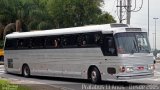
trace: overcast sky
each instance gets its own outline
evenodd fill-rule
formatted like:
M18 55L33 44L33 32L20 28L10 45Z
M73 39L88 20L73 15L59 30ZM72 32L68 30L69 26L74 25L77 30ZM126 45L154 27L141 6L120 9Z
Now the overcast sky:
M159 18L157 21L157 48L160 49L160 4L160 0L150 0L150 34L149 38L151 46L154 50L155 46L155 38L154 40L155 33L154 35L155 31L155 20L152 18ZM132 12L131 15L131 25L134 26L142 27L146 29L148 32L148 0L143 0L143 5L142 9L138 12ZM116 18L117 22L120 22L118 21L117 10L117 1L120 1L118 0L103 0L105 1L105 5L103 6L104 10L108 12ZM136 0L137 2L137 8L138 10L142 2L142 0ZM134 0L132 0L132 10L135 5L134 2L136 1ZM127 16L124 16L124 20L125 18ZM126 21L122 21L125 23L126 23ZM123 9L124 11L126 10L124 9ZM121 0L123 1L125 0Z

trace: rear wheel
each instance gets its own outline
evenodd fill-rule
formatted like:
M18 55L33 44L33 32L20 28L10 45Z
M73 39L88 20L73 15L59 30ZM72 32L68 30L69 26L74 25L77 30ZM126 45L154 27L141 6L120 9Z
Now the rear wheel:
M90 73L90 78L92 83L97 84L101 82L101 77L100 73L98 69L94 67L94 69L93 67Z
M22 70L22 75L25 77L29 77L30 75L30 69L28 65L23 65Z

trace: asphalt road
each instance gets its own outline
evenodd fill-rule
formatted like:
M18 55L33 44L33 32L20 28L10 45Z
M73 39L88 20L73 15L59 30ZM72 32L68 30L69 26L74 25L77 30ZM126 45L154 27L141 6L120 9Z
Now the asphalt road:
M103 81L102 84L98 85L89 84L91 83L88 80L78 79L65 78L51 77L41 77L33 76L29 78L25 78L19 75L7 74L4 73L4 67L2 66L0 66L0 77L3 78L9 79L11 81L18 84L39 84L39 85L43 84L51 86L60 88L66 90L106 90L104 89L113 90L136 90L134 89L141 90L145 90L146 88L150 90L159 90L160 88L160 64L156 64L155 76L152 78L138 80L127 82L111 82Z

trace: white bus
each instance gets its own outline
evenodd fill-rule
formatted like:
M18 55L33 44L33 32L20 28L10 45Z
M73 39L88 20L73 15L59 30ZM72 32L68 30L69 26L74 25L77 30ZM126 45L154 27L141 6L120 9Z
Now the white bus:
M79 27L59 29L47 30L42 31L22 32L17 32L7 35L5 39L5 45L4 49L5 53L4 59L6 72L11 73L17 74L21 74L26 77L31 76L29 75L44 76L63 77L89 79L93 83L98 83L102 80L125 81L135 79L145 78L152 77L154 74L153 54L149 51L151 51L150 45L148 39L147 32L141 28L137 28L124 24L105 24L103 25L94 25Z

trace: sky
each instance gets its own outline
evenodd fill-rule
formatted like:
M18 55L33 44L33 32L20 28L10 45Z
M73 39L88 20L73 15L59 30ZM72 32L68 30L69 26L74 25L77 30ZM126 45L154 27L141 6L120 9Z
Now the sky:
M155 20L152 18L159 18L159 19L156 20L156 35L157 33L156 38L157 36L156 44L157 42L156 46L158 50L159 49L160 51L160 6L159 7L160 3L160 0L149 0L150 4L149 2L150 11L149 14L150 12L149 22L150 20L149 24L150 22L149 28L150 26L149 33L149 38L150 44L153 50L154 48L155 50ZM133 26L145 28L148 32L148 0L143 0L143 5L141 10L137 12L132 12L131 15L131 25ZM118 23L119 21L118 16L119 12L117 9L117 1L120 1L118 0L104 0L105 3L102 9L105 11L106 11L112 15L117 21ZM136 6L137 6L136 10L139 9L142 3L142 0L136 0ZM135 0L132 0L132 9L134 9L135 4ZM126 23L125 19L123 22L124 23ZM124 20L126 16L124 14ZM125 9L122 10L125 12ZM118 15L117 12L117 10L118 11ZM126 0L121 0L124 1Z

